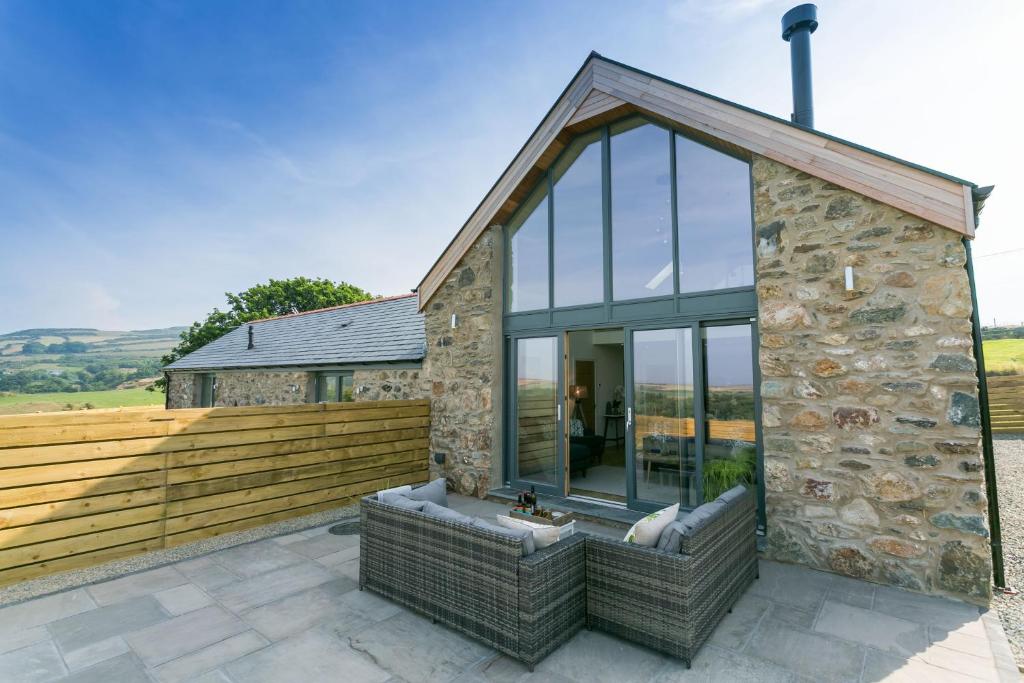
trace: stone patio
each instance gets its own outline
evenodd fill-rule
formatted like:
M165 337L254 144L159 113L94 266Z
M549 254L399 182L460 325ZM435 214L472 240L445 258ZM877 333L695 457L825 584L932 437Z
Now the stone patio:
M688 671L680 662L598 632L582 632L528 673L523 666L488 648L368 592L358 591L358 536L332 536L322 527L218 551L212 554L0 609L0 682L68 681L106 683L197 681L247 683L341 681L497 683L525 682L724 681L1003 681L1020 680L996 614L961 603L923 596L794 566L762 561L761 576L717 629ZM452 495L452 506L468 514L491 515L504 505ZM578 528L592 533L619 534L619 530L580 522Z

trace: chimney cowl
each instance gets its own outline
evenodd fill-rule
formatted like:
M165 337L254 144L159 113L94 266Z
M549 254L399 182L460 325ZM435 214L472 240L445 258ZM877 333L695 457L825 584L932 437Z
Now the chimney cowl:
M818 23L816 13L818 8L813 4L804 4L795 7L786 12L783 16L782 21L782 39L789 42L794 31L805 27L812 33L817 29Z

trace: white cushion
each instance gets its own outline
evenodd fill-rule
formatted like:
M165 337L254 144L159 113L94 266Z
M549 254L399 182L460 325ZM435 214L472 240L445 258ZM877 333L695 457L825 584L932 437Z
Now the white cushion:
M532 532L535 546L538 550L549 546L558 541L560 534L560 530L557 526L533 523L523 520L516 519L509 516L498 514L496 518L499 525L512 529L524 529Z
M378 502L384 502L384 494L391 493L397 493L403 495L409 494L412 490L412 485L405 485L383 490L377 492L377 498Z
M630 528L623 540L627 542L650 547L656 547L664 529L675 520L679 509L679 504L677 503L668 507L650 514L640 520Z

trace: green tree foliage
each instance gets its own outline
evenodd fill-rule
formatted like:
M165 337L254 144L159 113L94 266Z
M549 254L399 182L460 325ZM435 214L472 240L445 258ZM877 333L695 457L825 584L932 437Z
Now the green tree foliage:
M350 284L317 278L298 277L284 280L271 280L264 284L259 284L237 294L225 293L229 307L226 312L216 308L202 321L196 321L181 334L181 342L169 353L162 358L162 364L167 365L209 343L247 322L260 319L296 313L363 301L373 298L368 292ZM165 390L165 382L162 377L152 388Z
M22 346L21 353L26 355L41 354L46 353L46 345L36 341L26 343Z
M96 360L77 370L56 371L44 370L24 370L0 373L0 391L8 391L20 393L35 393L97 391L114 389L125 381L150 378L159 373L161 365L154 359L138 359L133 361L119 360Z

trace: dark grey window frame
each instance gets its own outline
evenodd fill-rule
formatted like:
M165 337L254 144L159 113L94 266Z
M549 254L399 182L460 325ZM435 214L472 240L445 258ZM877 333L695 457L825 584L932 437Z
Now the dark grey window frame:
M199 407L203 408L214 407L216 399L216 375L212 373L202 373L198 375L198 399Z
M552 170L565 152L559 154L531 191L542 183L547 183L548 231L548 308L509 312L506 295L502 319L506 409L505 414L503 477L507 485L522 486L529 483L516 479L515 446L514 374L510 374L513 365L514 345L518 338L560 335L573 331L625 327L627 332L624 355L632 353L632 332L636 330L676 327L692 327L691 341L695 358L694 379L703 388L704 372L700 350L702 328L747 322L751 325L757 467L758 528L762 534L766 528L762 425L756 288L757 274L754 267L754 283L748 286L681 293L679 285L679 243L676 135L746 163L748 168L748 189L750 200L750 250L752 263L756 264L754 205L755 199L751 158L694 137L682 130L642 114L631 114L601 126L603 218L604 301L600 303L554 308L554 232ZM612 258L610 129L618 122L637 117L666 131L670 152L673 279L673 294L647 298L615 301L612 289ZM653 511L661 505L636 498L635 469L626 462L628 498L638 510ZM511 261L510 234L505 230L505 250L502 286L504 294L508 292L508 274ZM703 427L703 395L695 395L695 426ZM632 401L632 387L626 378L627 401ZM698 487L702 487L701 471L697 471ZM557 495L562 491L546 491Z
M335 371L323 371L317 372L315 381L314 394L314 402L318 403L323 402L345 402L342 397L343 393L343 383L342 378L346 377L353 377L353 396L352 401L355 401L354 372L350 370L339 370ZM324 380L329 377L338 377L337 387L333 401L320 401L321 390Z
M509 271L512 257L511 235L505 230L503 282L505 331L541 330L545 328L576 324L628 323L666 316L714 315L722 311L734 313L737 317L756 312L756 299L753 285L732 288L681 293L679 287L679 246L677 164L675 139L677 135L747 164L751 215L751 263L756 259L753 236L753 214L754 196L750 159L734 152L695 138L675 127L671 127L642 114L631 114L601 126L604 290L602 302L558 308L554 306L555 291L553 170L569 150L570 144L560 153L529 192L533 193L541 183L547 184L548 234L548 308L513 312L508 310ZM632 119L640 119L665 131L669 148L673 261L673 294L624 300L614 300L612 270L613 228L611 224L611 177L610 130L619 123Z

